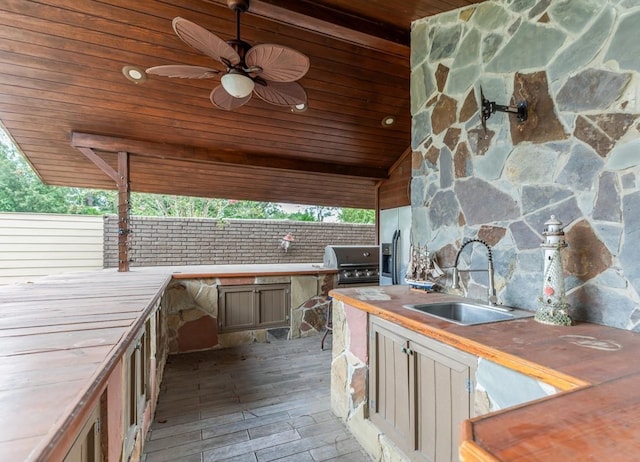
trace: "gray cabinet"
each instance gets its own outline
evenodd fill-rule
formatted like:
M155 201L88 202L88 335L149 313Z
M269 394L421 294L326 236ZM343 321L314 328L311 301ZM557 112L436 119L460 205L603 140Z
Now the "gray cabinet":
M263 285L219 286L219 311L218 324L220 332L241 330L270 327L289 326L290 298L290 284L265 284Z
M90 415L63 461L64 462L98 462L102 460L101 435L99 409L97 405L92 411Z
M369 416L372 422L385 433L413 460L423 460L437 462L458 460L459 430L462 422L471 417L473 404L472 396L474 371L477 361L476 357L381 319L372 316L370 320L369 365Z
M126 355L126 360L125 404L124 408L125 426L124 450L128 458L133 452L137 435L142 428L145 410L150 398L150 379L151 349L150 344L151 338L151 323L148 319L144 327L128 349Z

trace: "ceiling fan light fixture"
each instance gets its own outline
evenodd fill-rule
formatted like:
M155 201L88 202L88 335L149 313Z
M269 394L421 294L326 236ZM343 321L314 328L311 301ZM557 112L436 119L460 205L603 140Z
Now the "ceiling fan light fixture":
M254 81L249 77L235 70L231 70L230 72L221 77L221 81L222 87L232 96L236 98L244 98L251 94L254 88Z

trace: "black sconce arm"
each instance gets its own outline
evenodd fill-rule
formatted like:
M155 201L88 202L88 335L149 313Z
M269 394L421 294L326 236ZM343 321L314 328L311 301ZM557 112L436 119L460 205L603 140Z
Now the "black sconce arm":
M519 123L526 121L528 117L528 105L526 101L519 101L516 106L499 105L485 98L482 89L480 87L481 97L481 114L482 126L486 131L486 120L490 118L491 114L498 112L512 113L515 114Z

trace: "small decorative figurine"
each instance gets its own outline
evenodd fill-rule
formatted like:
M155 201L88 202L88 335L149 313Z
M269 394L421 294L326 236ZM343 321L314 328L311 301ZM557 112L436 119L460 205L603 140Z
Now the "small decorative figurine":
M280 239L280 247L286 252L288 252L288 250L291 245L295 240L294 236L290 233L287 233L284 237Z
M410 280L417 280L417 269L419 261L419 252L420 246L411 245L410 256L410 260L408 264L406 273L405 275L405 279Z
M564 235L562 223L552 214L550 220L546 222L544 232L545 242L540 245L544 250L544 276L542 293L538 300L539 307L535 315L535 320L542 323L554 325L569 326L573 324L568 312L570 307L565 298L564 275L561 258L560 249L567 247L567 243L563 240Z
M444 275L444 273L435 261L435 256L432 257L427 246L413 245L412 243L411 247L410 258L405 277L406 282L411 285L432 287L434 282Z

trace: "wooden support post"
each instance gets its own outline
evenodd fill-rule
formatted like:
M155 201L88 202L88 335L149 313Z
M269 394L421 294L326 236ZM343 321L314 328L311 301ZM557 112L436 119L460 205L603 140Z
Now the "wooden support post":
M375 186L375 223L376 245L380 245L380 188L384 181L378 181Z
M118 190L118 272L129 272L129 253L130 193L129 166L129 153L125 151L118 152L118 170L117 172L97 154L91 148L83 147L76 148L97 166L115 182Z
M118 272L125 272L129 271L129 235L130 231L129 227L130 219L130 191L129 168L129 152L118 152L118 180L117 184L118 188Z

